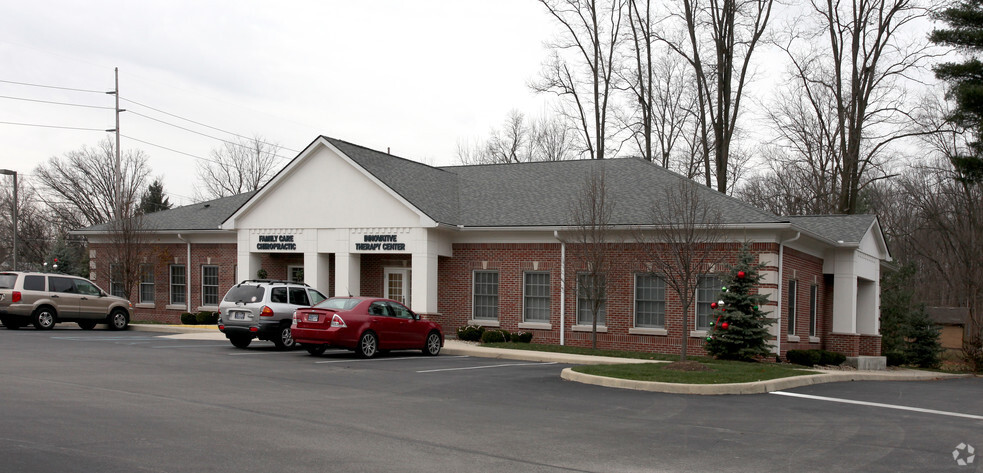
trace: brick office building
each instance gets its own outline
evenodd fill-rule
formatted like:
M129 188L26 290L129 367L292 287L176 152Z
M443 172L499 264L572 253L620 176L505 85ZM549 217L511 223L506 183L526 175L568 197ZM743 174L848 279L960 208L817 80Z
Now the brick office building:
M699 354L709 322L709 302L717 299L718 277L746 241L764 267L761 291L771 296L766 310L781 316L772 328L776 351L819 347L851 355L879 355L879 265L891 259L876 218L870 215L781 217L700 186L701 199L720 212L721 238L714 249L722 259L701 278L696 308L683 315L678 299L651 270L653 254L636 237L639 227L652 224L652 207L665 198L664 190L685 178L639 159L438 167L433 167L323 136L315 140L259 191L147 215L145 222L150 231L141 287L134 291L135 319L176 322L183 311L215 310L219 299L235 281L256 278L261 269L268 278L301 280L329 295L383 296L403 301L417 312L442 323L448 335L467 323L533 333L536 343L589 345L592 332L584 300L578 300L577 280L585 265L576 257L576 227L571 206L583 193L585 178L594 170L603 171L609 198L614 202L607 253L611 263L605 275L607 288L603 321L598 328L599 347L676 353L684 335ZM105 287L114 287L105 248L108 242L105 225L78 231L89 239L92 278Z

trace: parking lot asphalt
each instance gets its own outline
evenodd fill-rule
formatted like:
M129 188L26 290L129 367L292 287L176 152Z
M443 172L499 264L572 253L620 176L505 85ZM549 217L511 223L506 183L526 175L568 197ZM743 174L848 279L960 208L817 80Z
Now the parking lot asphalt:
M924 381L965 377L970 375L944 373L907 369L897 369L873 371L859 370L842 371L822 370L816 374L744 383L710 384L690 384L641 381L596 376L577 372L567 367L561 373L562 379L582 383L615 388L667 393L705 395L758 394L824 383L855 381ZM450 339L446 340L442 353L446 355L456 355L537 362L547 362L576 365L654 363L665 363L663 361L519 350L483 347L477 344ZM133 330L159 332L181 332L174 338L190 338L224 340L224 335L213 326L138 325L132 325Z
M978 471L979 462L960 467L953 455L966 462L968 447L983 447L983 379L973 378L925 382L876 382L832 383L748 396L689 396L607 388L563 381L558 374L571 365L546 361L496 359L446 353L432 358L417 351L395 352L365 361L344 350L332 350L317 358L302 351L279 352L269 342L256 342L246 350L236 349L217 333L176 333L83 331L66 326L49 331L0 331L0 472L98 471L103 472L263 471L452 472L470 471L595 472L686 471L787 472L908 471Z

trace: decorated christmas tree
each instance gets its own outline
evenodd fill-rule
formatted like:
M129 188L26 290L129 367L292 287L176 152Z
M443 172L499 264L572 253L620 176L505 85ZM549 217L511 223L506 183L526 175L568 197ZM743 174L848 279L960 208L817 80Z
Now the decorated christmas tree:
M750 252L748 245L744 245L739 252L737 262L722 278L725 285L722 289L719 301L711 304L711 326L705 347L709 354L721 359L750 360L760 356L766 356L771 353L770 348L768 327L774 323L774 319L767 318L761 308L769 301L766 295L751 293L758 285L762 277L760 271L763 265L753 263L754 257Z

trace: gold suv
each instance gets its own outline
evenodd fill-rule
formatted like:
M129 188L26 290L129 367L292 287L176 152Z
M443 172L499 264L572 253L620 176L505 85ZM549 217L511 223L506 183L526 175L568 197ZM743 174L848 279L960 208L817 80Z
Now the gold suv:
M9 271L0 273L0 320L7 329L17 329L30 323L37 329L50 329L60 322L76 322L82 329L89 330L102 323L108 324L110 330L122 330L128 327L132 306L130 302L123 298L109 295L89 280L71 275Z

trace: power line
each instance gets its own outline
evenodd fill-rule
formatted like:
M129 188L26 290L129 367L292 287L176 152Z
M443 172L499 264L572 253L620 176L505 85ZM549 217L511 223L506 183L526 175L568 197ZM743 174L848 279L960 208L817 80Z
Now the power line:
M62 105L80 107L102 109L108 109L112 110L114 107L90 105L50 101L17 97L0 95L0 98L15 100L34 102L50 104Z
M37 84L4 80L0 79L0 82L25 86L56 89L82 92L103 94L107 93L105 91L101 91L85 89L73 88L57 86Z
M129 113L163 124L170 126L202 136L216 140L231 145L240 147L246 149L252 149L249 146L210 135L188 128L152 117L136 112L132 110L128 110ZM274 157L290 160L293 157L282 156L277 154L273 154ZM271 146L277 146L267 143L265 143ZM262 143L264 142L260 141L258 142Z
M192 154L173 149L165 146L142 140L132 137L127 135L121 134L122 137L138 142L180 154L204 161L209 162L220 165L224 165L223 163L199 156Z
M106 132L106 129L96 129L92 128L72 127L64 126L48 125L38 124L24 123L14 122L0 121L0 125L1 124L37 127L48 128L65 129L87 131L93 131Z
M236 133L212 126L190 119L162 110L122 97L119 98L122 100L175 118L176 118L201 126L228 134L242 139L253 140L254 138L247 137ZM277 146L285 150L297 153L300 151L257 140L261 143L272 146ZM165 122L161 122L167 124L171 124ZM176 125L171 125L174 126L181 128ZM150 118L143 115L146 118Z

